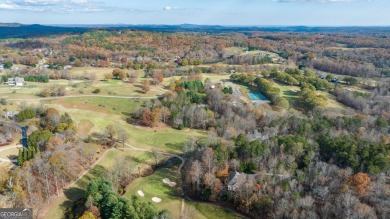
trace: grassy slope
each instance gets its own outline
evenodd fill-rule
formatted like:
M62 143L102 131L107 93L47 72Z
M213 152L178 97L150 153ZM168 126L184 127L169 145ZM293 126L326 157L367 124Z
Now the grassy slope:
M54 202L52 202L48 212L46 213L44 218L49 219L61 218L60 215L63 215L63 207L66 207L69 203L69 201L75 201L79 199L85 195L85 189L88 184L92 179L103 176L107 170L112 169L115 163L115 159L125 158L130 159L130 164L134 166L134 170L137 171L137 167L140 166L141 167L146 165L151 162L150 157L146 152L134 151L125 150L124 152L118 150L108 151L104 158L92 169L73 186L65 190L65 196L62 197Z
M125 128L131 137L128 142L135 146L145 148L157 147L161 150L176 152L182 151L182 144L190 136L203 136L204 132L189 130L181 131L165 127L157 130L146 128L137 127L128 124L123 120L124 116L122 111L130 112L132 108L139 104L131 101L125 102L121 100L102 98L72 98L52 101L48 104L69 113L77 121L87 121L92 123L92 131L99 131L109 124L118 124ZM123 152L116 150L110 152L86 175L72 188L66 192L67 196L54 203L50 211L46 214L45 218L58 218L62 213L61 206L69 200L76 200L84 194L83 190L90 180L103 174L105 170L109 169L114 165L114 161L120 156L128 156L132 159L135 170L138 165L147 165L153 162L149 153L145 152L127 151ZM162 179L168 176L173 180L178 181L176 168L170 169L165 169L154 174L148 177L137 179L130 186L126 196L131 196L133 191L138 191L139 186L146 186L145 190L146 198L152 198L155 194L167 201L155 205L160 209L168 209L175 216L180 214L180 208L181 204L180 193L176 198L169 187L163 188ZM216 218L213 216L225 218L234 218L233 214L222 209L210 207L206 204L198 204L190 203L196 213L196 218ZM103 102L107 106L104 108L98 106ZM90 110L80 109L80 104L84 108L90 107ZM145 180L151 179L150 183ZM114 111L112 107L118 108Z
M140 178L136 180L130 185L125 197L130 197L133 195L140 196L137 194L138 190L142 190L145 196L140 198L145 201L151 201L152 197L157 197L163 200L159 203L153 203L159 210L168 209L174 218L180 218L181 210L181 206L180 189L178 185L176 187L172 188L162 182L163 178L168 178L174 182L179 183L180 179L179 179L177 171L177 166L172 168L163 168L157 171L153 175L146 177ZM224 209L219 207L211 206L207 204L203 203L197 203L186 201L186 205L191 209L192 218L199 219L204 219L208 218L212 219L217 218L240 218L233 212Z

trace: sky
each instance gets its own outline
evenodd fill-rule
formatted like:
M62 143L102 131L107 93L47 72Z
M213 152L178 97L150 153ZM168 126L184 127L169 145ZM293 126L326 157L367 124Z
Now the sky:
M280 26L304 25L309 26L390 26L390 0L197 0L193 1L187 0L0 0L0 23L7 23L14 22L26 24L182 24L187 23L192 24L209 25Z

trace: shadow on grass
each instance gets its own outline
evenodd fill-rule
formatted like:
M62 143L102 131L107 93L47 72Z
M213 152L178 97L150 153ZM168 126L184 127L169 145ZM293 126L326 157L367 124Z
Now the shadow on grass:
M64 218L78 218L82 215L85 210L85 206L86 196L85 190L75 187L71 187L71 188L64 190L64 193L67 199L67 200L62 203L60 207L65 210L64 211Z
M105 174L107 170L102 166L101 165L97 165L93 168L85 175L79 180L77 181L76 185L80 187L81 188L86 188L91 181L92 180L96 178L100 177Z
M168 149L176 151L183 151L183 147L185 143L186 142L180 142L178 143L166 143L165 145Z
M283 90L283 95L287 98L297 98L298 96L298 92L295 92L291 90L285 90L284 92Z

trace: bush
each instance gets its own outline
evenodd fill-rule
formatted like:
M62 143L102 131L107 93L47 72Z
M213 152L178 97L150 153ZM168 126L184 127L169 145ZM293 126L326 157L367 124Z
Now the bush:
M290 105L289 107L289 101L285 98L281 97L278 97L275 101L275 106L279 108L285 109L289 109Z
M98 88L94 90L93 89L92 93L97 94L101 92L102 91Z

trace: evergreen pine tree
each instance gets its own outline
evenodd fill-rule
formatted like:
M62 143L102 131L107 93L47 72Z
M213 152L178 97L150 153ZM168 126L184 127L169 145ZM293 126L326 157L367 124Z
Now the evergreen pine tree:
M19 149L18 156L17 161L18 159L18 165L21 166L23 165L24 161L23 157L22 150Z
M24 162L30 160L28 158L28 154L26 149L24 147L22 152L23 156L23 160Z
M28 160L29 160L33 158L33 151L30 147L30 149L27 149L27 153L28 155L27 154Z

